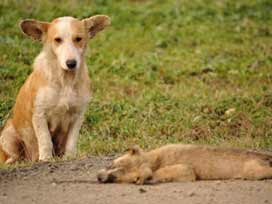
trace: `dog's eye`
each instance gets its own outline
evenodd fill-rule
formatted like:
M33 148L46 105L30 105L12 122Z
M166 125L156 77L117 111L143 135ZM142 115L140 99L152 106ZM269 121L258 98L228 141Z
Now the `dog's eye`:
M54 39L56 41L54 42L61 43L62 41L62 39L58 37Z
M83 39L80 37L76 37L75 40L77 42L79 42Z

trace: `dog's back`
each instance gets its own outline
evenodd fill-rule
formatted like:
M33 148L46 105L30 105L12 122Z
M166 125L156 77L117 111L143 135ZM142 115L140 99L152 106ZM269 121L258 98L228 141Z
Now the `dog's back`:
M158 158L156 166L159 166L159 168L163 168L167 166L179 164L187 164L193 167L198 179L217 179L238 178L243 177L243 169L245 169L246 164L250 164L254 163L253 168L260 166L267 167L271 166L272 159L272 155L268 153L264 153L240 149L225 148L209 146L197 145L183 145L167 145L149 152L147 154Z

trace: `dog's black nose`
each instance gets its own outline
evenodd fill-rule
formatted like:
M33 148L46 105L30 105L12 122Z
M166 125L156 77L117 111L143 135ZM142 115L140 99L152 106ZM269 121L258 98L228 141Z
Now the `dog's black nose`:
M73 59L72 60L68 60L67 59L66 64L69 69L74 69L76 67L77 63L77 61Z

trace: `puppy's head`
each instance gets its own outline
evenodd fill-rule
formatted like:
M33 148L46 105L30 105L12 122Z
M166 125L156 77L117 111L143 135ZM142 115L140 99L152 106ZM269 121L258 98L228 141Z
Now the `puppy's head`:
M139 177L141 164L142 165L144 162L143 153L141 149L137 146L133 146L135 147L130 148L127 153L120 157L114 160L110 166L105 169L100 170L97 175L97 178L99 182L104 183L124 183L122 182L129 183L135 183Z
M92 17L81 20L71 17L61 17L56 19L51 22L45 22L34 20L23 20L20 25L21 28L24 33L34 39L43 42L45 46L52 54L56 59L58 63L59 67L67 71L73 71L78 69L81 65L87 44L88 39L93 38L99 31L103 30L106 26L110 25L110 17L103 15L97 15Z

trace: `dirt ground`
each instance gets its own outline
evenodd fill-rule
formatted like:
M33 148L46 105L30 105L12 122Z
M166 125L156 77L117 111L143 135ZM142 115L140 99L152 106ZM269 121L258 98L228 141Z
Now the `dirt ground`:
M83 159L71 161L48 163L37 163L29 167L23 167L7 170L0 170L0 204L23 204L40 203L53 204L68 203L85 204L90 203L95 204L134 203L154 203L158 204L165 203L169 204L173 203L198 204L211 203L228 204L239 204L243 203L250 204L272 204L272 180L256 181L204 181L181 183L173 183L154 185L142 186L122 184L99 184L96 180L96 171L109 163L112 157L91 157Z

